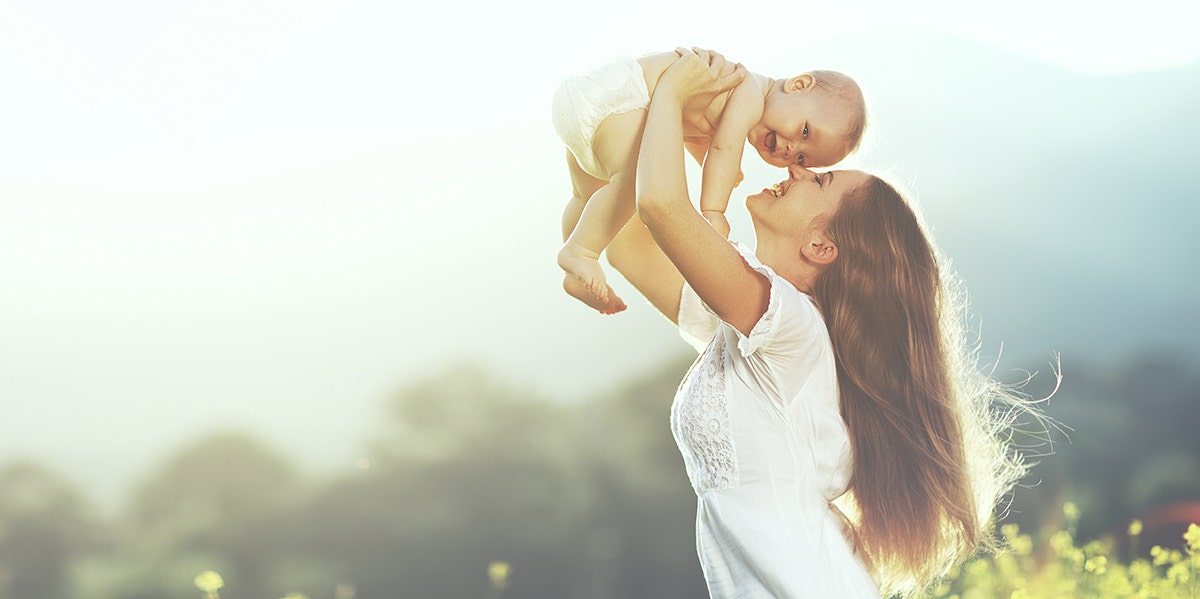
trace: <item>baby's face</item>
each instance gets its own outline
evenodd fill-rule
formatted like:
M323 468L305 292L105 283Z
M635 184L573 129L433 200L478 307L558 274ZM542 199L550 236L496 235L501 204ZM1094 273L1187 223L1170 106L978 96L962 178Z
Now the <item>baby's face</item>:
M799 165L807 168L831 166L844 158L850 152L847 137L852 125L854 113L846 101L822 90L815 89L771 94L766 98L762 119L749 131L748 140L767 163L780 167Z

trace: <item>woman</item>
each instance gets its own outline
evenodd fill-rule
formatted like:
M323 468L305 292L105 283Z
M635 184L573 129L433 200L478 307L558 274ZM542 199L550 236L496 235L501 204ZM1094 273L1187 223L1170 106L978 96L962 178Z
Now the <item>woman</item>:
M642 224L632 221L608 249L610 261L703 352L680 385L670 422L698 499L698 551L712 598L867 597L918 591L985 543L993 507L1024 470L1019 459L994 437L1008 423L992 422L987 402L1007 398L962 360L956 333L962 329L943 286L935 253L911 207L885 182L857 170L816 173L792 166L788 179L745 200L757 237L755 250L729 244L690 204L684 175L681 121L686 108L738 83L745 69L728 66L719 54L688 50L662 77L648 113L639 156L637 206Z

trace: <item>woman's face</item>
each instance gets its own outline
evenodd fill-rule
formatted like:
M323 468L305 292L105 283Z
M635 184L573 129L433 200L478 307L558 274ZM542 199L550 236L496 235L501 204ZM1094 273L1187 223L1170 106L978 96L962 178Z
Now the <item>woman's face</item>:
M843 196L868 180L868 175L860 171L844 170L817 173L798 166L790 166L788 179L758 193L747 197L746 204L754 226L758 244L793 241L803 243L807 233L836 211Z

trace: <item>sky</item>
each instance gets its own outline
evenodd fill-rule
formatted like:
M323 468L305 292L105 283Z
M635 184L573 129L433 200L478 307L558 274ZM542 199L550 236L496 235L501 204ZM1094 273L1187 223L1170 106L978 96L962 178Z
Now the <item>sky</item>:
M561 78L624 53L636 55L690 44L714 48L758 71L783 72L792 58L856 39L863 44L853 61L886 52L887 35L916 32L971 41L1073 74L1108 76L1179 68L1200 60L1200 39L1175 0L1106 7L1093 2L1020 1L984 6L958 2L738 3L735 15L727 4L624 0L596 5L525 2L428 3L292 1L128 2L0 1L0 430L0 464L23 457L43 461L110 502L175 449L211 429L240 426L261 435L287 455L316 468L335 469L355 464L388 392L457 360L476 360L549 396L583 397L606 389L618 374L651 369L679 344L662 319L642 306L617 320L600 318L563 298L553 260L568 181L548 116L551 93ZM839 68L838 57L824 54L825 67Z

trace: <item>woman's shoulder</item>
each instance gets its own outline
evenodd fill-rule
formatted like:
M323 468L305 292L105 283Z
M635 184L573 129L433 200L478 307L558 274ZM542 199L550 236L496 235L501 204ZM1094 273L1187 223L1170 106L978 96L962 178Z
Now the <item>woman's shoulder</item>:
M753 249L741 242L733 242L732 244L748 267L766 277L772 288L772 295L777 287L779 293L794 297L803 303L813 304L811 296L799 290L788 280L774 271L771 267L763 263L756 255Z
M748 246L735 241L734 245L748 266L766 278L770 287L767 308L748 336L738 333L738 344L743 356L747 356L765 345L781 346L806 345L812 341L827 335L823 319L812 298L798 289L768 266L762 263Z

